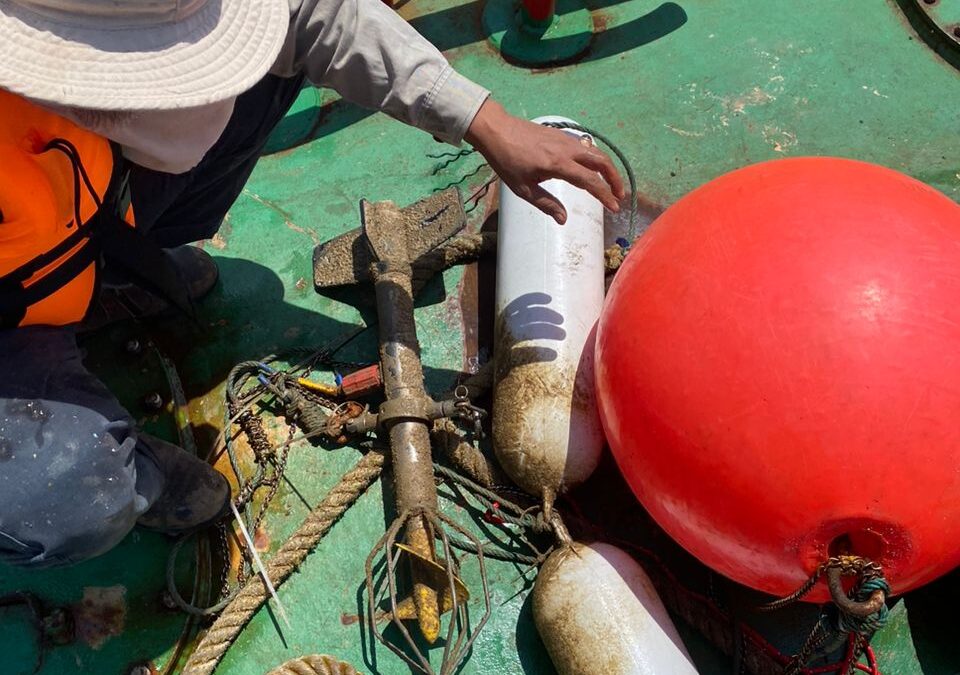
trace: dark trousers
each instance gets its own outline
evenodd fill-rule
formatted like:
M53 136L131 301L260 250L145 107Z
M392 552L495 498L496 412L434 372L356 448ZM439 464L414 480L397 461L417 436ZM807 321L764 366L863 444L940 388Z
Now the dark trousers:
M37 327L0 330L0 561L18 565L47 566L71 564L99 555L118 544L160 495L165 483L149 448L140 443L131 417L100 381L83 366L76 340L76 327ZM131 172L131 191L138 227L164 248L212 237L246 183L269 136L295 99L303 81L268 77L238 99L232 118L222 136L194 170L174 176L134 166Z

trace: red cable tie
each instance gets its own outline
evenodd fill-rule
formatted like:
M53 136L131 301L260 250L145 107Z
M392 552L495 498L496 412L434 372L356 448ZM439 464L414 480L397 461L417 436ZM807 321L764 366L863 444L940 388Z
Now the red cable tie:
M483 516L484 520L492 524L501 525L505 524L505 519L499 515L500 511L500 502L494 501L491 508L487 509Z

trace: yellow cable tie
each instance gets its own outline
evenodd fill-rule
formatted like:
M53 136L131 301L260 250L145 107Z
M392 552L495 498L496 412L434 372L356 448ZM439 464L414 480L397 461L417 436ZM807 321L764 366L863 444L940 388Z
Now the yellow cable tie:
M329 397L335 397L340 395L340 390L337 386L318 383L302 377L298 377L297 380L298 384L308 389L319 393Z

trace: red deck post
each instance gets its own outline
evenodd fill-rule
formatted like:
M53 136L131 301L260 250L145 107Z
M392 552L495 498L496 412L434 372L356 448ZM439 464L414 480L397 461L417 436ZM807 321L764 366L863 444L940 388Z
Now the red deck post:
M556 7L556 0L523 0L522 5L522 14L525 22L529 21L534 26L541 27L545 25L549 25L555 15Z

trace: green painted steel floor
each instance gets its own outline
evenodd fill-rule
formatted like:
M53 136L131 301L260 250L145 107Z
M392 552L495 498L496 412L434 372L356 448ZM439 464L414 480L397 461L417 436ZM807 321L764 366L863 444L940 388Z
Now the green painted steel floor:
M894 2L707 0L588 0L598 32L586 59L574 65L534 72L502 62L480 35L480 1L414 0L400 12L446 53L463 73L485 84L515 113L529 117L561 113L604 132L619 144L635 166L647 216L716 175L752 162L784 156L837 155L873 161L906 172L960 200L960 134L956 133L960 96L956 71L920 42ZM85 341L90 363L150 429L174 438L170 413L146 414L138 403L144 394L167 389L155 352L128 355L123 347L130 338L154 342L175 361L188 394L201 445L209 446L221 427L223 378L233 363L292 346L320 346L370 319L369 310L313 293L310 254L315 245L357 224L360 197L408 203L474 172L482 160L472 155L435 172L442 147L425 135L344 103L328 92L306 91L275 137L275 150L309 135L312 141L264 158L218 236L203 245L219 259L222 281L202 307L205 330L198 334L178 325L121 325ZM25 607L0 608L0 673L30 673L42 652L42 673L126 674L135 664L150 663L161 672L174 666L184 618L161 602L168 540L137 530L111 554L69 570L35 572L1 569L0 592L31 591L47 606L70 606L78 623L78 639L69 645L40 647ZM270 610L260 611L217 671L234 675L259 675L287 659L309 653L331 653L370 673L409 673L396 657L371 643L352 616L360 611L363 562L386 523L384 487L378 486L362 497L280 592L294 629L279 629ZM957 575L906 598L875 643L886 675L960 674L955 627L943 607L960 601ZM494 614L463 673L547 674L553 671L530 621L527 594L532 573L509 563L490 563ZM417 315L429 389L438 393L490 354L477 348L471 312L461 310L462 270L452 270L425 290ZM352 449L329 451L298 444L265 531L274 551L359 455ZM728 673L731 666L704 641L684 630L703 673ZM343 358L369 361L375 357L375 338L370 330L344 349ZM764 627L786 650L809 623L787 621ZM179 576L183 588L190 588L190 553L185 549ZM462 184L467 195L488 177L483 168ZM448 512L467 522L469 513L450 506ZM476 583L476 568L464 569L467 584ZM487 203L471 216L478 227ZM618 508L639 509L627 499Z

